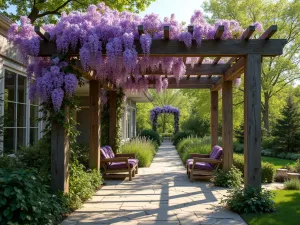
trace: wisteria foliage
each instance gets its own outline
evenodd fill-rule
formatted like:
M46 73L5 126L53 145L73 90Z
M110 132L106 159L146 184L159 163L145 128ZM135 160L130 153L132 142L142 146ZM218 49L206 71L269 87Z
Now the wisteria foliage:
M80 61L84 71L95 71L94 78L106 82L110 82L121 88L138 92L147 90L149 82L155 83L156 90L160 91L168 86L168 80L159 76L146 76L148 71L155 72L162 68L163 73L169 77L175 77L178 84L186 69L182 57L149 57L152 39L163 39L163 27L166 25L170 26L170 39L182 41L189 49L194 39L199 46L203 39L213 39L216 30L219 25L224 25L225 29L221 39L230 39L239 38L244 30L236 20L218 20L213 26L205 20L201 11L195 11L191 18L190 23L195 27L192 35L181 23L176 20L174 14L169 18L160 19L158 14L150 14L143 17L130 12L119 12L108 7L103 3L88 6L87 12L81 12L75 11L68 14L63 13L57 25L46 25L42 27L50 34L51 41L55 42L59 53L65 54L70 50L79 49ZM32 79L30 90L31 96L38 95L44 102L52 99L54 108L59 111L61 103L61 98L71 96L78 83L72 75L62 73L61 66L43 59L38 58L40 38L35 32L28 18L22 16L21 25L13 24L8 32L9 40L18 46L25 61L29 66L29 74ZM138 56L135 44L136 40L140 41L144 56ZM143 25L144 33L140 37L138 31L138 25ZM198 62L196 57L186 59L193 65ZM254 24L258 29L263 29L258 22ZM102 57L105 50L106 57Z
M176 134L179 130L179 122L180 110L176 107L169 105L165 105L161 107L156 106L158 107L153 108L150 112L150 122L151 120L153 130L156 131L157 129L157 120L159 115L163 113L173 114L174 116L174 131Z

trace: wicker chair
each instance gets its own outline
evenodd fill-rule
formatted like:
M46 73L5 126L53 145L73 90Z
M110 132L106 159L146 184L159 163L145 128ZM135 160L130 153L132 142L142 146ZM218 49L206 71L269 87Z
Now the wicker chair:
M103 146L105 147L101 147L100 151L101 159L101 165L103 169L103 177L106 178L123 178L124 174L119 174L121 173L125 173L125 177L129 177L129 181L131 181L133 176L134 178L136 173L138 173L138 161L135 157L135 154L114 154L111 147L109 146Z
M190 154L190 158L186 162L187 174L190 179L190 180L199 179L208 179L213 177L214 173L214 171L218 169L218 167L222 164L223 150L221 147L216 145L217 146L214 146L210 154Z

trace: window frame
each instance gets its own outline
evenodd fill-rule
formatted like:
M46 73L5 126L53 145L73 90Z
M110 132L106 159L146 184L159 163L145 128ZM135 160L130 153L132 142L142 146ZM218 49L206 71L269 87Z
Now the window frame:
M3 129L14 129L14 133L13 152L15 153L19 150L18 141L18 129L24 129L25 135L23 141L24 141L23 146L30 146L30 135L31 129L37 129L37 141L42 137L41 129L42 131L43 124L40 122L37 123L37 126L31 127L30 120L31 119L30 110L31 106L37 106L37 116L41 118L41 112L39 112L40 106L38 101L37 104L32 104L29 98L29 81L27 76L25 72L11 67L3 64L1 73L0 74L0 92L2 96L0 98L4 101L1 105L0 114L4 116L4 102L15 104L14 117L14 126L9 126L7 127L3 126ZM13 72L16 76L16 86L14 92L14 101L8 100L3 100L5 99L3 95L5 92L5 79L6 71ZM25 78L24 85L26 89L24 93L24 102L19 102L19 92L18 94L19 86L19 77L21 76ZM19 104L24 105L25 110L23 113L25 114L24 125L18 127L18 110ZM4 154L5 151L4 146L4 134L3 132L2 140L0 148Z

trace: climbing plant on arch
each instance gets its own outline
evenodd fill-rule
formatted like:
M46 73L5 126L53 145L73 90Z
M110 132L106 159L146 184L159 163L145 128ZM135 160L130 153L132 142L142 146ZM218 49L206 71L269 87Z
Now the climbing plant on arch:
M157 122L158 116L162 113L174 114L174 133L177 133L179 130L179 122L180 110L177 108L170 105L165 105L161 107L156 107L151 110L150 113L150 118L152 125L153 130L156 131L157 131L157 127L158 123Z

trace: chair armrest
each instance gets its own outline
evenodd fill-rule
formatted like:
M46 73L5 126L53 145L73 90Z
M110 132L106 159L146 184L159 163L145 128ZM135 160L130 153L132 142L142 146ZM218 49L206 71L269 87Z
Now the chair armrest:
M104 163L113 162L123 162L128 163L128 157L116 157L118 158L112 158L104 159L100 160Z
M126 157L135 159L136 158L135 154L115 154L115 157L119 158L120 157Z
M199 158L209 158L210 155L208 154L203 154L191 153L190 156L191 159L196 157Z
M194 164L197 162L205 162L214 164L218 164L222 163L222 160L213 159L209 158L194 158Z

